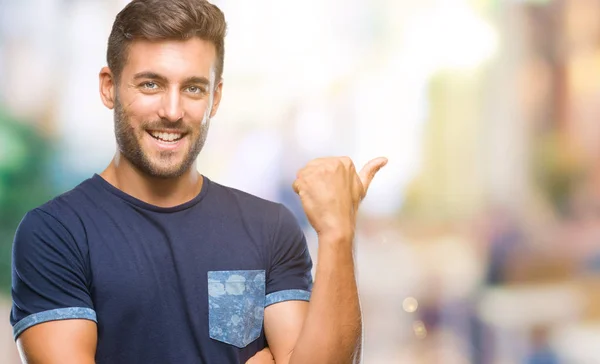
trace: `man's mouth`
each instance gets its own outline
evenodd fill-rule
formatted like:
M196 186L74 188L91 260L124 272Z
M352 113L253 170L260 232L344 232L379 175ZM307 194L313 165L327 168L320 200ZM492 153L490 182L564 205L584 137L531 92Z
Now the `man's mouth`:
M148 131L149 134L158 141L170 143L174 143L178 141L184 137L185 135L184 133L168 132L152 131Z

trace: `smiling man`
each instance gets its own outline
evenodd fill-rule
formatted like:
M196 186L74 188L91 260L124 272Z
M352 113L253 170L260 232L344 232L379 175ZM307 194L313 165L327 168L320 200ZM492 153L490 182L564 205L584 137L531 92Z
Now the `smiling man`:
M385 157L372 160L358 174L349 158L326 158L314 160L299 172L293 188L300 195L307 217L319 235L319 259L314 287L311 275L312 264L303 234L292 214L283 206L213 182L197 172L195 161L205 142L211 118L216 114L221 98L226 24L221 10L204 0L133 0L117 16L108 41L107 66L100 71L100 96L105 106L113 110L118 150L108 167L70 191L27 213L16 232L13 250L13 307L10 319L23 361L34 364L137 363L272 363L348 363L360 357L361 320L352 249L357 208L375 174L386 162Z

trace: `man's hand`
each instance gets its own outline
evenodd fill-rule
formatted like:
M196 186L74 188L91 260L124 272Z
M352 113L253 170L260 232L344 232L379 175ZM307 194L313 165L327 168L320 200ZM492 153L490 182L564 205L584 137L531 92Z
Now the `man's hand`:
M275 364L275 361L268 347L267 347L249 359L246 363L247 364Z
M362 323L352 247L358 206L367 193L370 184L376 173L387 163L387 159L382 157L371 160L357 173L352 161L346 157L314 159L297 173L297 178L293 184L294 191L300 196L304 210L311 224L319 235L319 250L314 283L309 303L282 302L265 309L265 334L273 349L278 364L330 363L350 363L360 358L362 329Z
M356 213L360 202L365 196L372 180L377 172L387 163L387 158L381 157L369 161L358 174L351 159L347 157L318 158L310 162L298 172L297 177L293 184L294 191L300 196L303 207L309 221L319 236L344 236L353 235L356 221Z

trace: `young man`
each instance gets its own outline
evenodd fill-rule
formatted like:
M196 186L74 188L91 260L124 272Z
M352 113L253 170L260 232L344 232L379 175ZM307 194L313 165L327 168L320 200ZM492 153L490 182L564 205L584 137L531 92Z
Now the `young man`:
M299 172L292 188L300 195L306 214L319 236L319 256L314 287L311 276L311 261L303 234L291 213L285 207L212 182L198 173L194 164L207 136L210 119L216 114L222 93L225 23L222 11L204 0L133 0L117 16L108 42L107 66L100 71L100 94L104 105L113 110L118 151L106 170L26 215L16 233L13 251L13 307L11 318L17 343L24 361L32 364L68 363L237 363L245 361L287 363L349 363L360 355L361 317L355 277L352 246L357 208L377 170L386 163L385 157L370 161L358 175L349 158L325 158L312 161Z

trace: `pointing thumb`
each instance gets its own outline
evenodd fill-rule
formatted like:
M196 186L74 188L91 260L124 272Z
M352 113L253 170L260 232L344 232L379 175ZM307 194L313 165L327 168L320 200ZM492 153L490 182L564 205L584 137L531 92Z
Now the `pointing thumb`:
M363 187L363 191L362 196L364 197L366 194L370 184L373 179L375 175L381 168L387 164L388 159L384 157L378 157L370 161L361 169L359 173L359 177L362 183Z

